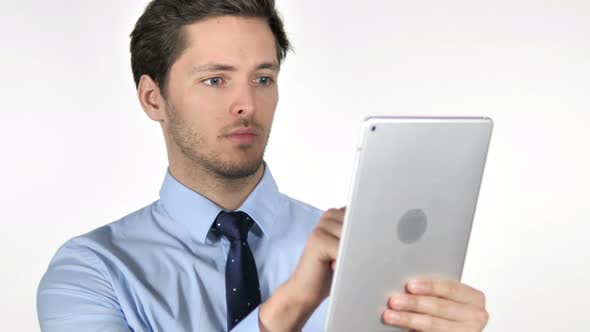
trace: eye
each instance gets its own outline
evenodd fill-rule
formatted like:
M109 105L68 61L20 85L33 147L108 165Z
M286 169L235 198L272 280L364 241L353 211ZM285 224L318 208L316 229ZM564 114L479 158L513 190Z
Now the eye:
M222 84L223 80L221 77L213 77L203 80L203 83L210 86L218 86Z
M274 81L273 78L266 76L262 76L264 77L259 77L255 79L255 83L259 84L260 85L270 85Z

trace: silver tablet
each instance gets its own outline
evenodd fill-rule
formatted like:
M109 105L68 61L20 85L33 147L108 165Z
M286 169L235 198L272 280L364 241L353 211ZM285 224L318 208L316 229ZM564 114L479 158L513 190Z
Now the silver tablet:
M381 314L386 308L388 296L395 292L403 292L405 282L412 277L443 277L460 281L492 129L492 121L487 118L419 118L374 117L365 119L345 217L337 262L330 295L326 328L326 332L359 331L404 331L381 323Z

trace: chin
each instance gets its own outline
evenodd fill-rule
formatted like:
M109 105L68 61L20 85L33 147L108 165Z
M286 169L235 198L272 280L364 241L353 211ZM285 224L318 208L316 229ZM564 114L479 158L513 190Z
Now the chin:
M263 159L263 155L259 155L255 157L235 158L223 160L210 160L205 163L205 167L219 176L228 179L237 179L252 176L259 170L264 161Z
M236 165L226 165L228 167L218 168L216 173L221 176L228 179L238 179L248 177L254 175L259 169L262 164L262 160L261 162Z

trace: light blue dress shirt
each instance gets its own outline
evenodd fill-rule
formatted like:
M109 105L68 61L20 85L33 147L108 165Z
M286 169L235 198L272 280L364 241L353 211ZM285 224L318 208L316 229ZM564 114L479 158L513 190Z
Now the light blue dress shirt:
M167 172L157 201L115 222L69 240L57 251L39 285L37 297L38 316L42 331L52 332L135 331L192 331L197 332L226 331L225 266L229 248L229 241L210 232L210 227L222 208L178 182ZM248 238L257 266L263 303L291 275L297 264L309 235L319 220L322 211L280 193L266 164L262 179L239 209L249 214L255 221ZM306 332L323 330L328 301L324 301L311 316L304 328ZM231 331L259 331L258 319L259 307Z

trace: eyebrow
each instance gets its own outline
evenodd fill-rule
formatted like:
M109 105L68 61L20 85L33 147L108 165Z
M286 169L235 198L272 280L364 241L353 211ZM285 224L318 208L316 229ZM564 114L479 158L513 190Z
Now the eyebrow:
M201 72L206 72L227 71L234 72L238 69L234 66L225 64L217 63L209 63L200 66L196 66L190 71L189 75L194 75ZM263 62L256 66L255 70L267 69L278 72L281 67L275 62Z

